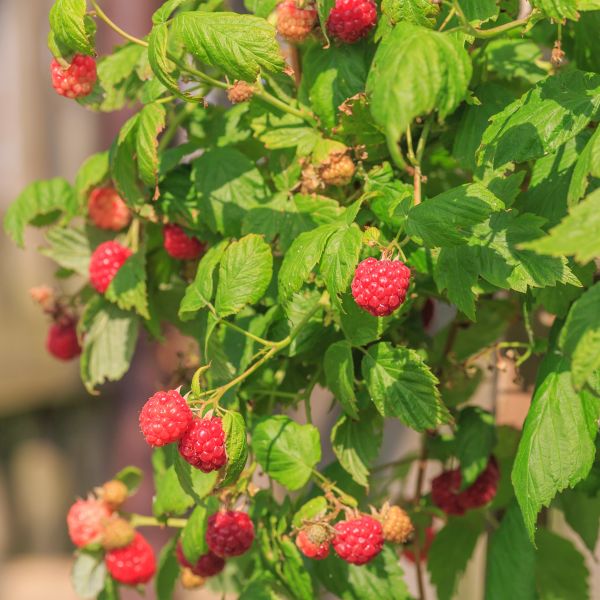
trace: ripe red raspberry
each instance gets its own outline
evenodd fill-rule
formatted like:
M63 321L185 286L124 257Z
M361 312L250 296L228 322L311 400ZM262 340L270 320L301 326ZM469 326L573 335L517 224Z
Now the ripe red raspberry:
M410 281L410 270L405 264L398 260L367 258L357 265L351 287L353 297L359 306L373 315L380 317L390 315L404 302Z
M193 259L197 258L204 252L205 246L195 237L188 236L182 228L174 224L164 225L163 231L164 241L164 248L170 256L176 259Z
M94 189L89 196L88 205L88 213L92 222L99 228L108 230L119 231L129 224L131 220L131 214L125 203L114 188L108 187L100 187Z
M368 563L380 553L383 547L384 540L382 526L380 522L370 516L364 515L360 517L338 522L334 527L336 534L333 540L333 545L336 552L343 560L352 564L361 565Z
M331 534L323 524L314 524L301 529L296 538L296 545L305 556L317 560L325 559L329 554L330 548Z
M315 25L317 20L317 12L316 7L312 4L308 4L304 7L297 6L296 0L285 0L277 6L277 32L284 38L293 42L301 42L305 40L311 32Z
M206 541L209 548L216 555L224 558L238 556L244 554L252 545L254 538L254 526L250 518L246 513L238 511L224 511L222 510L212 515L208 520L208 525L206 533Z
M59 323L52 324L48 332L46 343L46 348L51 355L61 360L70 360L81 354L81 348L77 337L76 326L74 322Z
M220 469L226 462L227 458L224 444L225 436L222 424L222 419L218 417L194 419L180 439L178 448L181 455L188 463L206 473Z
M350 156L344 153L335 152L330 154L326 161L321 164L319 168L319 178L327 185L340 186L347 185L352 179L356 168Z
M78 547L83 547L95 541L99 541L103 532L103 524L111 515L110 509L102 502L94 498L88 498L87 500L79 499L72 505L67 515L67 523L69 536L72 542Z
M93 58L85 55L77 54L73 57L71 64L65 69L56 59L52 59L51 66L52 85L59 95L74 99L87 96L92 92L97 78L96 64Z
M444 472L432 480L431 487L431 494L433 502L446 513L450 515L463 515L467 510L483 506L492 500L496 493L499 476L499 472L496 460L492 456L485 469L471 486L460 492L462 476L459 468Z
M146 583L150 580L155 573L156 569L156 561L153 549L148 542L140 533L136 532L134 539L130 544L124 547L108 551L105 556L105 562L110 575L117 581L126 585L134 586Z
M410 538L414 531L414 526L408 514L403 509L398 506L390 506L386 503L381 512L381 519L384 538L385 541L396 544L403 544Z
M431 526L425 529L425 537L423 547L419 549L419 556L420 562L423 562L427 557L430 548L436 535L434 530ZM406 558L412 563L416 563L416 555L414 550L416 550L414 542L409 548L404 549L403 553Z
M90 281L95 289L100 293L104 293L119 270L126 261L132 254L131 250L114 241L107 241L99 245L92 254L89 267L89 273Z
M335 6L331 11L327 23L327 29L330 35L346 43L353 43L367 35L369 31L373 28L377 20L377 11L375 3L370 0L336 0Z
M193 414L188 404L178 391L173 390L158 392L148 399L140 412L139 421L140 428L148 444L155 447L159 447L179 440L190 426L193 420Z
M179 541L176 547L176 556L178 561L181 566L189 569L196 575L204 578L214 576L218 574L224 569L225 561L223 558L216 555L210 551L200 556L195 565L191 565L185 556L181 543L181 541Z

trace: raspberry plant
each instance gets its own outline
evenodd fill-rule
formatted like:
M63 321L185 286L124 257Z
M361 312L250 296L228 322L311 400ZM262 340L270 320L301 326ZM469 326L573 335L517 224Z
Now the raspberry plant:
M6 233L22 247L27 224L45 229L44 255L57 262L57 281L77 277L83 284L70 296L42 286L31 293L50 319L49 351L64 360L80 354L81 377L89 392L127 373L139 335L161 343L161 327L168 322L198 345L170 389L158 390L141 411L140 428L153 450L155 496L150 515L130 514L120 507L139 485L140 471L131 466L72 506L67 525L78 551L72 578L81 596L115 600L122 585L144 585L154 577L158 599L171 599L178 577L185 587L210 585L244 599L279 598L311 600L329 592L342 599L425 599L425 570L442 600L451 598L481 536L488 538L485 595L488 599L589 598L585 555L552 529L548 509L559 510L590 553L597 542L600 468L595 458L600 386L600 286L595 259L600 257L600 2L596 0L533 0L528 11L512 0L283 0L247 0L248 15L226 12L220 1L168 0L155 13L146 38L136 39L113 22L96 0L56 0L50 14L51 77L57 93L94 111L136 110L108 149L85 160L73 185L61 178L35 182L11 205L4 222ZM493 413L472 402L486 369L508 363L540 367L523 431L496 424ZM420 453L389 464L381 454L384 421L393 419L422 434ZM330 432L312 426L310 396L316 385L330 389L337 422ZM124 40L109 56L95 56L95 27L112 27ZM157 559L139 528L163 526L174 534ZM416 573L417 590L409 593L398 557L402 552ZM259 471L284 491L276 494L253 476ZM331 444L336 461L322 466L322 445ZM287 415L304 406L303 424ZM286 47L287 64L279 40L297 44Z

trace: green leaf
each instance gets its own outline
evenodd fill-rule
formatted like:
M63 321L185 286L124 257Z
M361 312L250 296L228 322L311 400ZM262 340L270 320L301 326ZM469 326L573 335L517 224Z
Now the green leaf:
M472 260L472 254L469 248L459 246L442 248L435 266L434 277L440 293L447 289L448 299L471 320L475 321L475 295L473 288L479 279L479 271L477 263Z
M314 467L321 459L320 435L317 429L311 425L300 425L283 414L262 419L255 427L252 438L252 446L258 462L268 475L290 490L296 490L302 487L309 481Z
M402 21L406 21L415 25L432 28L435 24L436 18L439 12L439 6L430 2L430 0L383 0L381 6L382 13L386 16L392 26Z
M106 298L124 310L135 310L138 314L146 319L150 318L148 310L148 303L146 285L146 279L145 256L144 252L138 252L128 258L119 270L111 282L105 293Z
M499 38L491 41L485 48L486 68L503 78L509 80L520 78L533 85L548 75L550 64L543 62L543 55L539 45L528 39ZM483 98L476 94L479 99L483 102Z
M138 317L132 313L126 312L102 299L98 299L87 306L83 317L84 329L84 335L82 355L80 363L82 380L89 391L93 391L97 385L102 384L106 381L115 381L120 379L128 370L137 342L139 323Z
M418 431L435 428L440 424L451 420L448 411L441 401L439 391L437 387L438 381L429 368L415 351L404 347L394 347L389 343L379 343L368 348L362 363L362 372L372 399L381 415L385 417L397 417L407 426Z
M573 255L578 262L585 263L594 258L600 256L600 239L597 233L600 226L600 189L591 194L579 204L573 207L560 224L550 230L548 236L531 241L523 243L522 247L543 254L555 256Z
M385 37L377 49L367 82L367 92L371 98L371 111L376 122L382 127L389 138L396 142L415 118L437 109L442 119L450 114L465 97L472 70L470 57L456 38L402 21Z
M535 7L540 9L549 17L561 21L566 18L574 20L579 20L579 14L577 10L577 0L532 0L531 4Z
M293 516L292 525L297 528L299 528L307 521L313 520L320 516L324 515L328 509L328 504L326 498L323 496L318 496L313 498L304 504Z
M324 369L328 387L339 402L346 413L353 418L358 418L357 403L354 388L354 364L351 345L345 341L333 343L327 350L324 357Z
M182 530L180 538L183 552L190 564L195 565L199 558L208 551L205 537L209 513L205 505L200 504L196 506L189 517L185 526Z
M600 107L600 75L571 70L548 77L500 112L492 117L491 123L483 135L478 161L479 165L487 165L497 169L511 162L518 163L537 158L554 151L585 128Z
M578 489L573 490L565 490L561 495L559 501L559 505L563 512L566 520L570 527L578 534L589 550L593 555L597 543L600 526L600 492L592 496Z
M91 189L100 185L106 180L109 172L108 152L101 152L92 155L85 161L78 171L75 184L75 188L77 195L79 206L86 206L88 195Z
M227 458L227 462L225 474L220 486L224 487L235 482L243 470L247 460L248 452L246 434L246 428L244 420L240 413L228 411L223 418L223 427L225 434L225 446Z
M162 549L159 556L155 581L156 596L157 600L172 600L176 584L180 573L180 569L175 552L175 547L178 539L174 536Z
M498 16L500 10L496 0L459 0L460 6L469 22L476 25L486 22L490 20L495 20Z
M358 225L354 224L349 227L340 229L329 237L320 262L320 271L324 279L331 298L335 301L339 301L338 296L347 290L352 280L360 255L362 243L362 233Z
M152 23L156 25L164 23L168 21L174 11L183 4L187 3L187 0L168 0L164 2L160 8L156 10L152 16Z
M217 481L218 475L216 471L206 473L190 465L178 452L174 452L173 464L180 484L183 489L198 504L213 491Z
M568 202L571 207L584 196L589 184L589 176L600 178L600 127L597 127L595 131L578 157L573 173L568 192Z
M106 576L105 583L105 587L97 597L97 600L120 600L119 587L117 582L108 575Z
M594 461L595 451L594 441L597 433L597 420L600 416L600 402L587 389L577 393L573 386L568 361L555 353L549 353L541 365L531 407L524 424L522 436L513 468L512 479L517 499L521 508L528 533L533 541L537 515L542 506L548 506L556 494L568 487L572 487L586 477Z
M163 104L153 103L145 106L139 113L136 139L136 152L139 172L141 180L147 185L152 186L157 186L158 182L158 134L165 128L166 112Z
M247 10L252 13L259 17L266 18L271 14L278 4L277 0L244 0L244 5Z
M120 481L125 484L130 495L136 492L139 488L144 474L140 468L133 466L128 466L119 471L114 477L113 479Z
M94 41L86 26L87 0L56 0L49 13L49 18L51 31L57 43L61 46L73 52L79 52L85 54L94 54Z
M477 407L468 407L460 412L457 425L457 430L455 435L456 453L460 466L462 475L462 487L467 487L474 482L487 465L496 440L494 418L492 414Z
M560 347L571 362L571 367L573 382L577 389L581 388L590 378L594 376L600 367L600 300L600 282L588 289L572 306L561 332L559 342Z
M81 551L76 558L71 571L71 582L76 593L80 598L87 599L95 598L105 586L106 568L102 554L98 553L92 553Z
M122 198L132 205L145 203L145 192L137 176L138 170L136 160L138 127L139 123L139 113L129 119L122 128L111 148L109 157L110 161L111 175L116 188Z
M279 297L281 302L288 299L306 282L312 270L320 260L328 240L338 229L338 225L322 225L313 230L302 233L296 239L286 253L279 273L278 282Z
M383 420L377 415L365 413L358 420L354 420L345 414L338 419L331 432L331 441L333 450L341 465L352 477L355 482L368 488L371 463L378 457L383 432Z
M164 446L166 447L155 448L152 454L152 459L155 494L153 498L153 512L155 516L159 517L171 515L179 515L183 514L194 505L194 499L184 491L180 483L175 467L174 461L177 451L175 445Z
M295 544L287 537L283 537L277 542L284 559L282 569L283 578L284 582L293 593L293 597L298 600L314 600L315 594L313 589L312 580L299 551Z
M468 563L473 554L478 539L484 532L484 521L482 515L476 513L462 518L450 518L445 526L436 535L427 554L427 567L431 575L431 581L437 589L437 596L439 600L452 600L461 576L465 571Z
M345 294L342 299L342 306L338 310L341 327L346 338L353 346L362 346L380 338L394 317L378 318L358 307L351 294Z
M105 239L103 235L99 236L94 235L95 232L90 228L85 230L71 227L67 228L59 227L54 227L46 233L46 238L51 246L40 249L41 254L51 259L63 268L71 270L86 278L89 276L89 263L93 249L97 244Z
M505 600L509 598L516 600L536 600L534 571L536 559L535 549L529 538L520 512L517 503L513 502L506 512L498 528L491 537L488 551L485 596L487 600Z
M442 193L416 206L409 212L407 230L408 235L420 237L428 247L458 245L466 243L473 234L475 225L486 222L492 213L504 210L504 203L485 187L481 184L475 183L461 186Z
M583 556L574 546L572 542L557 535L546 529L541 529L537 537L538 549L535 572L539 600L587 600L591 597L588 583L589 573Z
M29 185L9 207L4 218L4 229L6 233L20 247L24 247L24 232L27 225L39 220L40 224L47 225L62 215L71 216L76 211L76 200L71 186L65 179L57 178L49 180L40 180Z
M273 259L270 247L261 236L250 234L237 241L232 243L225 251L220 264L218 285L216 294L215 307L221 317L237 313L247 304L254 304L263 296L271 280L273 271Z
M187 50L201 62L221 68L231 78L254 82L258 77L262 69L271 72L283 71L285 63L275 37L275 28L262 18L225 12L214 13L198 11L178 13L172 21L171 31L173 36L182 40Z

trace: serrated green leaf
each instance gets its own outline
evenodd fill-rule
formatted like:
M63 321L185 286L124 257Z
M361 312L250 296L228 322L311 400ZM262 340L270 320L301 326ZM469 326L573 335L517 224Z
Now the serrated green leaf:
M153 514L158 517L183 514L194 505L194 500L182 487L178 476L175 470L174 460L177 450L173 445L163 447L155 448L152 454L152 460L155 494L153 498Z
M109 170L108 152L101 152L92 155L85 161L78 171L75 183L75 188L80 206L85 206L91 189L98 186L104 182L108 176Z
M79 597L86 600L95 598L105 586L106 568L102 554L82 551L78 555L73 564L71 572L71 581L74 589Z
M138 489L143 478L143 473L141 469L134 466L129 466L122 469L115 475L113 479L120 481L125 484L128 490L129 494L135 493Z
M252 441L252 448L256 454L256 459L267 474L290 490L295 490L304 486L311 477L313 468L321 460L321 449L319 431L311 425L300 425L283 414L262 419L253 430Z
M324 357L324 369L328 388L330 389L347 414L354 418L358 417L357 403L354 388L354 364L351 345L348 342L343 341L332 344L327 350Z
M442 248L435 266L434 277L440 293L447 289L448 299L471 320L475 321L475 294L472 289L478 281L479 273L477 262L472 260L472 253L469 248L459 246Z
M135 310L138 314L146 319L151 318L148 309L148 304L146 284L146 275L145 254L142 252L138 252L128 258L120 268L107 289L105 295L106 298L124 310Z
M394 347L389 343L382 342L368 348L362 363L362 372L372 399L382 416L387 417L397 417L407 426L418 431L434 428L451 419L448 411L441 401L439 391L437 387L438 381L429 368L415 351L402 347Z
M136 143L139 119L139 113L129 119L125 124L111 147L109 157L112 179L117 190L123 199L132 205L141 204L145 201L145 192L138 178L138 170L136 160Z
M380 339L383 334L392 321L394 317L390 317L378 318L365 311L356 304L351 294L345 294L342 298L342 303L338 311L341 327L346 338L353 346L361 346Z
M569 525L580 537L592 555L595 551L600 527L600 494L590 495L584 491L577 489L573 490L565 490L561 495L559 499L559 505L563 512L566 520Z
M278 545L284 558L282 572L284 582L289 589L293 591L294 598L298 600L314 600L315 596L315 592L313 589L312 580L310 575L306 568L300 552L294 543L288 537L284 537L279 540Z
M367 92L371 98L371 111L375 120L384 130L389 138L396 142L415 118L436 109L442 119L451 113L465 97L472 70L470 57L456 38L402 21L387 35L377 49L367 82ZM405 85L408 80L412 85Z
M275 37L275 28L265 20L254 16L224 12L214 13L196 11L179 13L173 18L171 28L172 36L182 40L187 50L199 60L204 63L221 68L228 76L250 82L256 81L262 69L271 72L283 71L285 64Z
M474 482L487 465L496 440L494 418L492 414L477 407L467 407L460 412L455 437L455 450L460 466L462 477L462 487L467 487Z
M568 192L568 202L570 206L574 205L584 196L589 184L589 177L600 178L600 127L597 127L595 131L578 157L573 172Z
M117 582L111 577L108 574L105 580L105 587L98 596L96 600L120 600L119 586Z
M6 233L18 246L23 247L25 227L35 221L41 219L41 224L46 225L54 221L61 215L69 216L75 213L76 207L76 199L71 185L63 178L37 181L27 186L15 201L9 207L4 218L4 229Z
M246 428L244 420L241 414L235 412L227 411L223 418L223 427L225 434L225 446L227 458L227 463L224 477L220 485L225 486L230 485L235 482L245 467L248 455Z
M500 9L496 0L459 0L459 3L468 21L473 24L477 25L491 20L495 20L498 16Z
M172 14L178 7L187 2L187 0L168 0L163 3L161 7L154 12L152 16L152 22L156 25L164 23L168 21Z
M216 295L215 306L217 312L221 317L237 313L247 304L254 304L263 296L271 280L273 271L273 258L270 247L261 236L250 234L232 243L225 251L220 263L219 278Z
M176 584L180 573L180 569L175 552L175 548L178 538L174 537L163 547L158 558L157 571L155 579L156 600L172 600Z
M299 528L307 521L313 520L325 514L328 509L328 502L324 496L318 496L313 498L300 507L300 509L293 515L292 525L297 528Z
M163 104L153 103L145 106L139 113L136 139L136 153L139 171L141 180L147 185L155 187L158 183L158 142L157 138L159 134L165 127L166 111Z
M566 18L576 20L579 18L579 14L577 10L577 0L532 0L531 4L535 7L540 9L549 17L561 21Z
M216 484L218 477L217 471L205 473L189 464L178 452L174 453L173 464L180 484L183 490L197 503L199 503L212 492Z
M512 473L512 481L528 533L533 541L537 515L542 506L548 506L557 493L574 485L586 477L594 461L595 451L594 441L597 431L597 421L600 416L600 402L587 389L577 393L573 386L567 359L550 352L541 365L531 407L527 416Z
M56 0L50 11L49 16L51 31L57 43L61 46L73 52L79 52L85 54L94 54L94 40L86 26L87 0Z
M206 506L201 504L196 506L188 518L187 522L181 533L180 539L183 552L186 558L190 564L195 565L199 558L208 551L205 536L208 522L209 512Z
M510 80L518 78L524 80L530 84L535 84L548 75L551 63L543 62L543 56L540 46L528 39L500 38L491 41L485 48L486 68L504 79ZM485 84L482 89L486 88Z
M434 4L427 0L383 0L381 6L382 13L386 16L392 26L402 21L405 21L417 25L430 28L434 27L436 19L440 9L439 5Z

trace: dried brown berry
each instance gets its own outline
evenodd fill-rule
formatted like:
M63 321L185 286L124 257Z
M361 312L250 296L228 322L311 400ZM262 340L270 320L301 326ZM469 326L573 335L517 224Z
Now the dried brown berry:
M319 166L319 175L322 181L328 185L341 186L346 185L351 181L356 169L355 165L351 158L346 153L332 152L327 159Z
M180 576L182 586L186 589L195 589L203 586L206 580L202 577L196 574L189 568L182 568L181 578Z
M253 96L254 92L254 87L250 84L244 81L240 80L236 80L233 85L228 88L227 92L227 96L229 100L232 104L236 104L244 102L249 100Z
M134 540L135 534L135 530L127 520L117 517L113 517L105 522L104 524L102 536L102 546L107 550L113 550L118 548L122 548L129 545Z
M97 491L98 495L104 502L108 506L113 510L118 510L128 497L129 495L129 491L126 485L122 481L114 479L107 482Z

